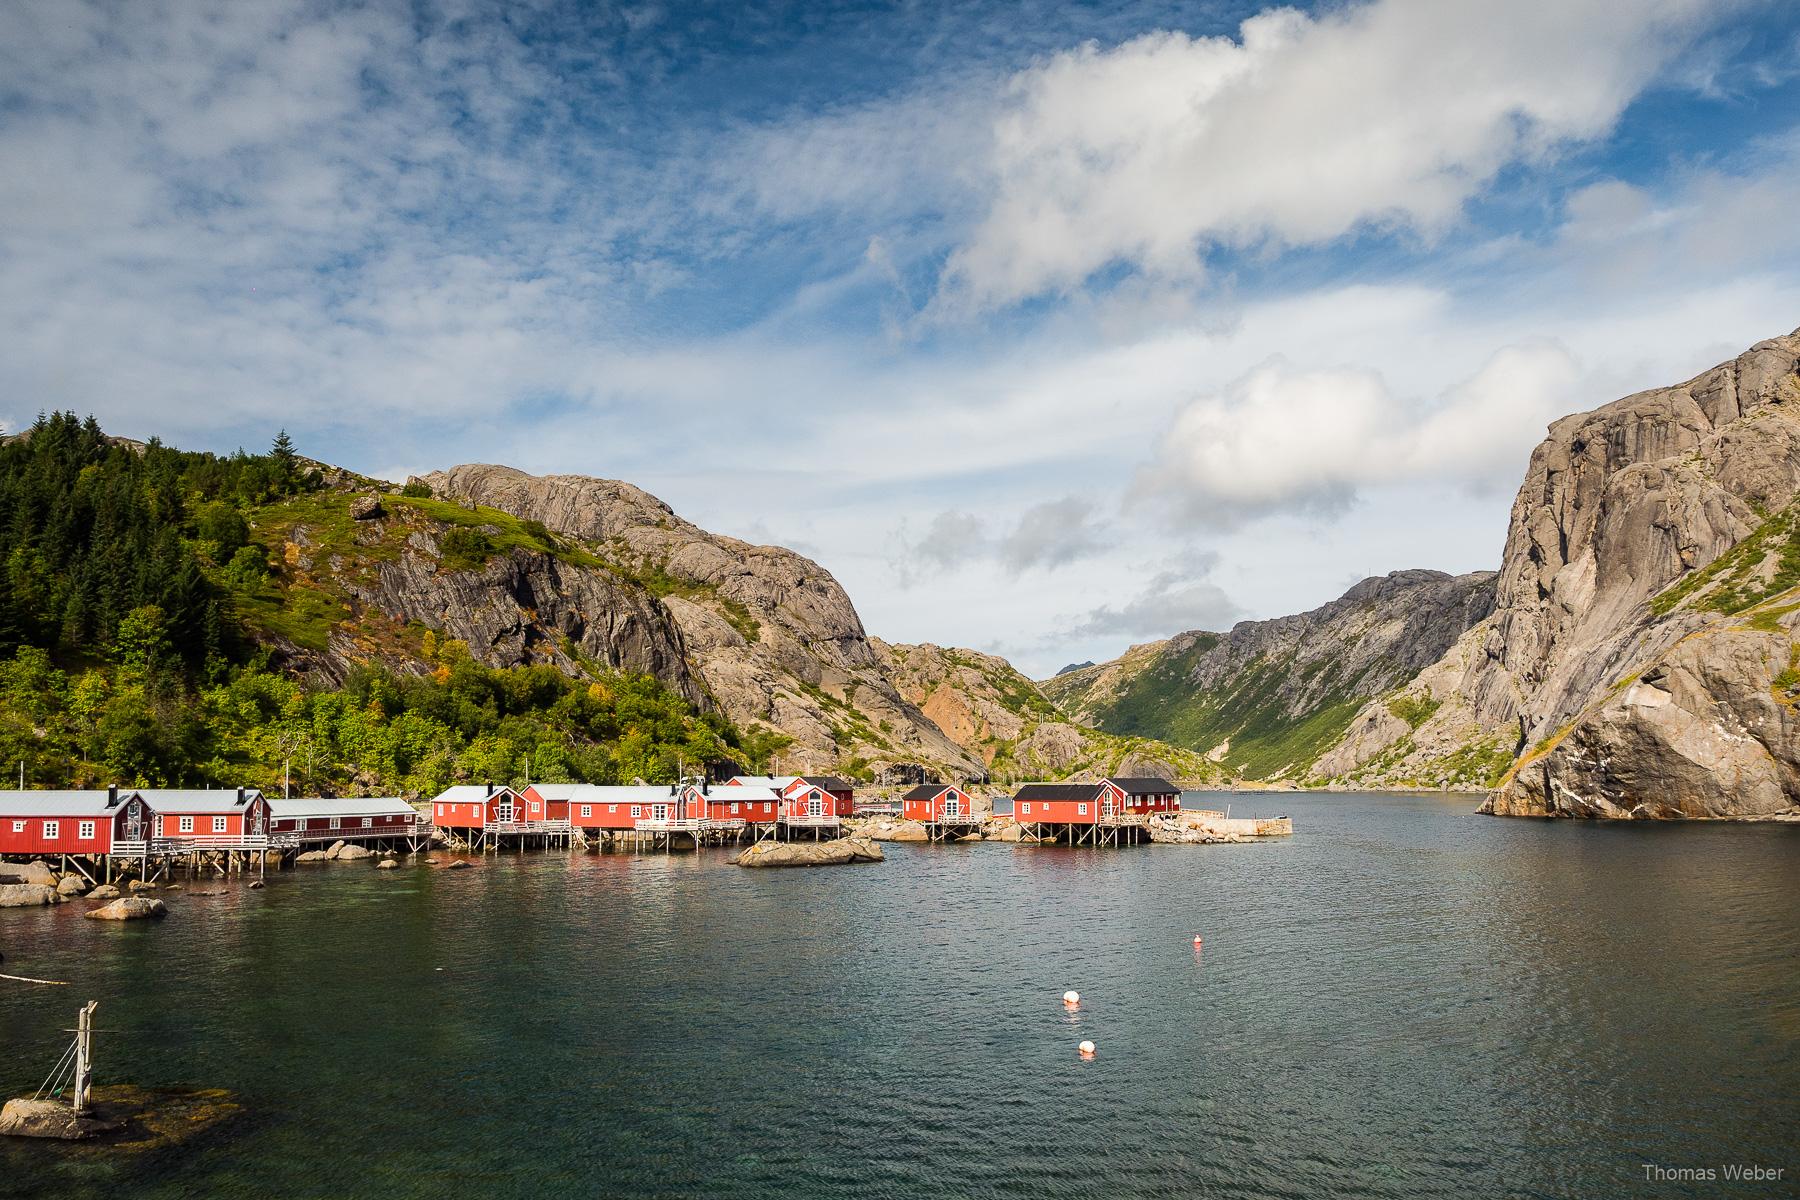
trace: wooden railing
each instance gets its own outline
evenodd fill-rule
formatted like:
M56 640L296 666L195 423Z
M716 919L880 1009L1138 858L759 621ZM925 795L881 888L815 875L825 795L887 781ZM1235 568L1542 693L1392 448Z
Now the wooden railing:
M785 815L779 818L780 822L788 825L807 828L829 828L838 826L841 822L841 818L834 814L830 815Z

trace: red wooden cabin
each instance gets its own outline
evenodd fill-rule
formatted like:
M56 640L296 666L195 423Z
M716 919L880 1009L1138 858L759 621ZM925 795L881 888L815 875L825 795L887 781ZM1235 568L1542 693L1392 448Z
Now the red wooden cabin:
M688 792L703 799L705 819L715 827L728 829L735 827L753 828L770 825L777 820L782 804L781 794L772 788L742 785L728 786L722 785L707 792L690 786Z
M902 796L902 818L928 824L965 823L974 821L975 803L973 797L954 785L936 784L925 784L912 789Z
M176 851L219 849L261 849L268 845L270 814L268 802L260 790L252 788L229 789L136 789L136 794L144 800L152 816L154 848Z
M389 839L424 835L429 828L422 815L407 800L391 797L305 798L279 798L269 797L271 838L279 845L287 846L330 843L338 840L351 841Z
M509 831L525 824L524 805L511 787L488 784L452 786L433 800L432 821L438 828L481 831L504 827Z
M1118 810L1134 815L1178 811L1180 804L1180 788L1172 782L1154 777L1110 777L1101 781L1101 786L1106 792L1104 799L1109 800Z
M828 801L825 814L848 818L854 814L854 792L851 784L834 776L795 777L782 788L783 794L790 799L798 798L807 803L817 799Z
M520 795L525 805L526 820L533 822L565 822L570 820L569 806L572 796L585 785L566 783L541 783L527 786Z
M150 831L151 813L136 792L115 787L103 790L21 790L0 792L0 857L31 857L55 855L107 855L117 852L115 848L141 854Z
M640 823L650 823L660 828L668 822L681 820L684 807L682 793L667 786L641 785L625 786L582 785L572 792L569 803L571 823L575 829L598 830L631 830L639 828Z
M1097 824L1101 816L1102 786L1097 783L1029 783L1020 787L1013 797L1014 817L1018 822L1028 824Z

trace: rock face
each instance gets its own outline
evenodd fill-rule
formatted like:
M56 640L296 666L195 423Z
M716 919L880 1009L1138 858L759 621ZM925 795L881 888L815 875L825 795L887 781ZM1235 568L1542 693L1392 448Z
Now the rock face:
M0 883L21 883L55 887L59 881L57 875L41 859L24 864L0 864Z
M785 771L828 770L850 757L875 763L920 762L963 776L979 776L983 766L895 691L853 606L838 582L818 564L781 547L758 546L707 532L685 521L655 497L626 483L580 476L534 476L500 466L466 465L426 477L435 494L464 504L487 506L577 540L611 568L572 568L559 573L557 587L577 597L569 607L594 619L625 622L608 630L607 644L619 645L623 631L643 631L624 640L649 670L677 686L690 669L725 714L741 727L777 729L795 739L780 763ZM438 604L439 578L423 591L422 605ZM583 586L596 590L589 598L570 591Z
M1502 814L1627 817L1769 815L1800 803L1794 704L1800 687L1794 588L1800 581L1800 514L1800 334L1771 340L1679 386L1641 393L1556 422L1535 452L1514 506L1493 616L1406 690L1440 700L1440 708L1410 732L1366 709L1328 766L1375 783L1407 777L1422 751L1483 738L1515 759L1483 810Z
M952 740L985 762L988 776L997 780L1147 775L1193 781L1217 780L1219 769L1199 754L1145 738L1110 734L1069 721L1039 687L1001 658L966 649L886 643L871 639L881 666L901 695Z
M851 836L830 841L814 843L800 842L789 843L761 842L743 851L735 860L738 866L767 868L842 865L860 862L880 862L886 858L879 846L867 837Z
M127 897L114 900L85 914L88 919L115 921L160 918L167 915L167 906L159 899L140 897Z
M1265 621L1243 622L1224 634L1195 631L1133 650L1114 662L1067 672L1039 685L1065 711L1106 731L1156 737L1212 756L1233 774L1264 779L1309 778L1314 761L1341 735L1364 700L1390 692L1439 658L1494 608L1496 576L1486 572L1454 577L1436 571L1404 571L1362 581L1336 600L1307 613Z

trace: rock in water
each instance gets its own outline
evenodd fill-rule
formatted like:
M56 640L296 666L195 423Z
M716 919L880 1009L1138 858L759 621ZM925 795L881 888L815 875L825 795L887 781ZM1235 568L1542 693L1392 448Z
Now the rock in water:
M465 860L458 859L452 861L445 865L442 869L449 870L466 869L470 868L471 864Z
M121 893L118 887L108 884L101 884L88 892L86 898L92 900L107 900L120 898Z
M312 850L302 852L296 856L296 862L307 863L329 861L332 856L328 850Z
M167 906L159 899L140 897L131 897L118 899L87 912L85 916L90 919L118 921L164 917L167 913Z
M57 884L57 892L64 897L72 897L84 894L89 888L87 881L77 874L71 874L66 876Z
M384 858L376 864L377 869L386 870L390 870L397 869L399 865L397 861L391 858Z
M336 857L339 861L352 861L375 857L375 852L359 845L351 844L344 844L337 850Z
M262 889L267 885L261 880L256 880L251 882L248 886L251 890Z
M747 849L736 858L737 865L748 867L806 867L883 861L885 856L879 847L868 837L854 836L825 842L762 842Z
M346 847L346 843L340 839L334 842L324 853L327 859L335 859L341 856L342 852Z
M0 1111L0 1135L68 1140L79 1140L115 1130L119 1124L88 1115L78 1116L65 1104L58 1101L19 1098L7 1101Z
M0 887L0 908L40 906L55 904L60 898L56 890L52 887L43 884L21 883L2 883Z

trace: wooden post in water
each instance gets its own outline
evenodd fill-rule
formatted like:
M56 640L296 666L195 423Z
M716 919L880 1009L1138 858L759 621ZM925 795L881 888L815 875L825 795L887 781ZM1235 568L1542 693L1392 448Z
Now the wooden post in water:
M92 1061L92 1017L98 1002L90 1000L79 1013L76 1046L76 1057L73 1081L71 1108L75 1115L86 1115L91 1087Z

